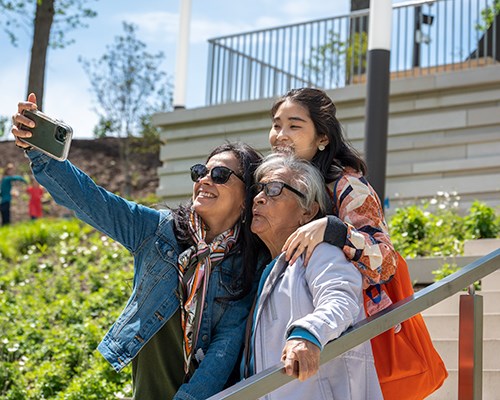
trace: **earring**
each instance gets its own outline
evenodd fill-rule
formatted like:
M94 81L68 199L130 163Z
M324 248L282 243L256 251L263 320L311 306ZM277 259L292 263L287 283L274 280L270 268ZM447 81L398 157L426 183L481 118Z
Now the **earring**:
M242 210L241 214L240 215L240 220L242 224L246 223L246 215L245 210Z
M319 145L318 146L318 150L320 151L324 151L325 149L325 145L321 144Z

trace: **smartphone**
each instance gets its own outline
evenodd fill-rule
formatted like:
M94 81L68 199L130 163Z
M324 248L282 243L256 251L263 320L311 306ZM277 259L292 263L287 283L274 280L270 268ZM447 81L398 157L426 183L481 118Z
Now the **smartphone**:
M73 132L71 127L63 122L56 120L37 110L23 110L23 115L35 122L35 127L31 128L23 125L22 129L30 131L33 137L27 138L18 138L22 141L30 145L53 158L62 161L66 160L69 152Z

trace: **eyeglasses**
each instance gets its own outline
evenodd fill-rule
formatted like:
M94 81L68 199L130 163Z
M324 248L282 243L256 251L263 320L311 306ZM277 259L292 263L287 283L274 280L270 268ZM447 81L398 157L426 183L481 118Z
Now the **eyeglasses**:
M260 182L253 185L252 188L254 194L256 195L264 190L265 195L269 197L274 197L279 196L282 192L283 188L286 188L294 193L300 197L305 199L306 197L305 195L296 189L289 185L283 182L275 181L271 181L273 182L268 182L264 183Z
M197 182L204 177L210 172L210 176L212 180L215 184L225 184L228 180L232 174L233 174L242 181L244 181L242 177L229 168L224 166L216 166L209 170L206 165L200 164L195 164L190 168L191 174L191 178L193 182Z

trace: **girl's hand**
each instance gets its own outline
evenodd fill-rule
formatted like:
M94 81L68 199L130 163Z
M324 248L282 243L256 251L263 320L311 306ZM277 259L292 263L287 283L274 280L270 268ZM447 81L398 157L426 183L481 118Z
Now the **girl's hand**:
M22 114L22 111L26 109L29 110L33 110L37 109L36 100L35 94L31 93L28 97L27 102L18 102L18 112L12 116L12 122L13 124L11 132L15 137L15 144L19 147L23 148L27 148L32 147L18 138L28 138L32 136L31 132L22 129L21 126L23 124L29 127L33 127L35 126L33 121Z
M284 245L282 251L286 252L286 259L291 265L299 258L301 254L305 253L305 257L304 266L307 266L310 258L316 246L320 243L324 241L324 236L327 224L327 217L322 217L324 218L312 221L302 226L289 236Z

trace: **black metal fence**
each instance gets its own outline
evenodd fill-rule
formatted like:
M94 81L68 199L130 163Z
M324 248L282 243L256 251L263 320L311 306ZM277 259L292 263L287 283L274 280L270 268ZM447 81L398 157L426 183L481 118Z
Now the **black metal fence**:
M365 81L366 59L368 39L368 10L362 10L346 15L217 38L209 40L209 53L207 83L207 105L211 105L273 97L283 94L290 88L308 86L332 89ZM410 76L432 74L444 71L482 66L498 62L500 54L497 50L499 43L498 21L500 10L500 0L417 0L394 5L392 21L391 79Z

